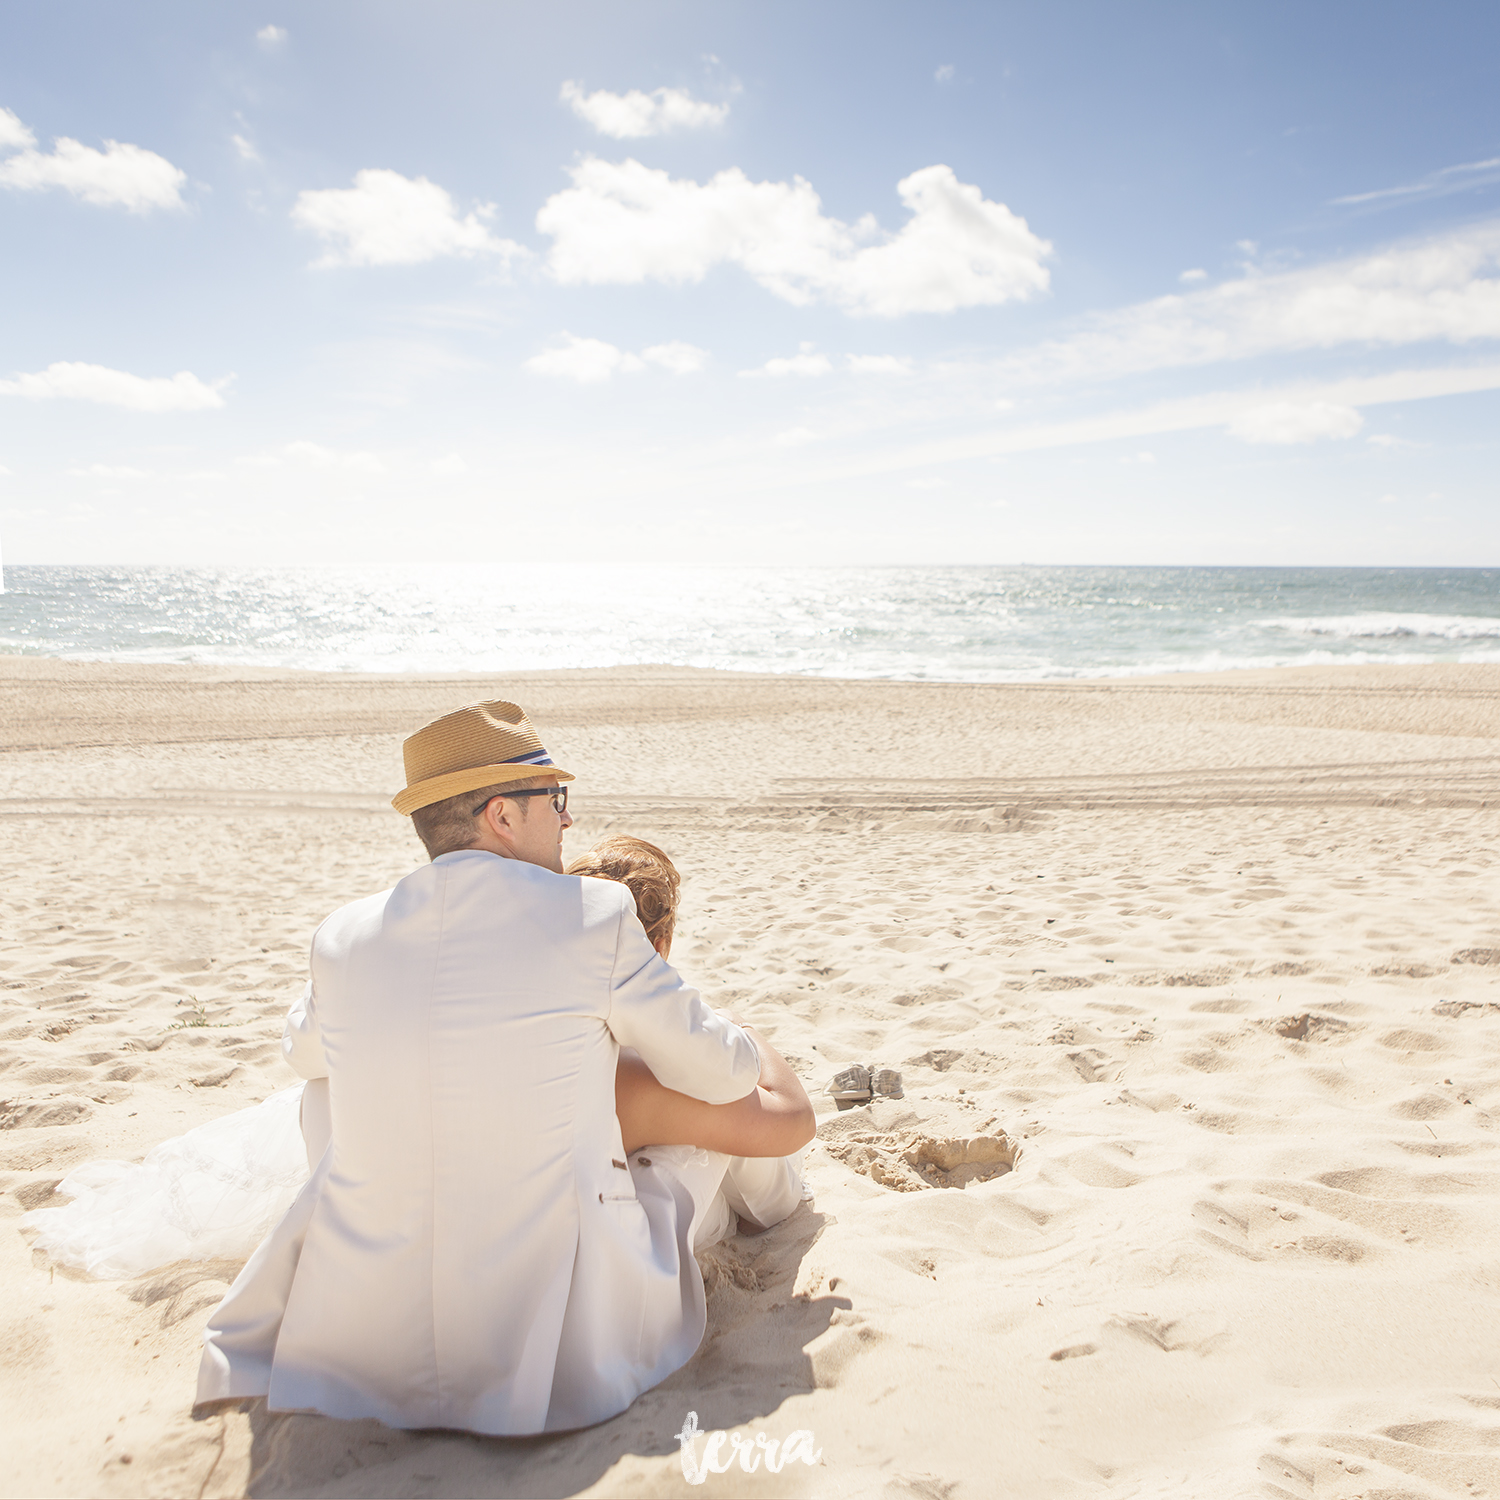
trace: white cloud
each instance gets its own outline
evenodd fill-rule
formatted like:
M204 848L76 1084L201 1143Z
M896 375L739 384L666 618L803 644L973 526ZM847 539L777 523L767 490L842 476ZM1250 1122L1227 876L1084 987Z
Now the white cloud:
M955 67L951 64L943 64L936 68L933 76L936 82L943 83L951 81L955 75Z
M1399 503L1399 497L1392 492L1379 496L1378 503L1383 504L1395 504Z
M231 140L241 160L251 163L259 163L261 158L255 146L244 136L236 133L231 136Z
M1229 422L1227 430L1231 435L1249 443L1277 445L1305 444L1322 439L1346 439L1355 436L1363 425L1363 419L1357 410L1349 406L1317 401L1307 402L1286 401L1248 408Z
M642 360L602 340L580 337L564 332L558 345L525 361L525 367L537 373L553 377L570 379L582 384L593 384L607 381L616 373L636 373L644 367Z
M855 374L889 375L905 375L911 373L912 363L909 357L886 355L849 355L847 359L848 368Z
M856 314L893 317L919 311L940 312L1027 298L1048 288L1049 276L1043 264L1052 249L1004 204L989 201L942 164L924 168L899 182L898 191L911 216L896 234L884 233L870 215L852 226L824 215L817 193L807 181L753 183L739 168L726 169L702 185L629 160L617 164L589 156L569 171L574 185L549 198L537 215L537 228L553 238L548 267L563 284L694 283L719 263L738 264L771 293L800 306L822 299Z
M0 107L0 150L8 150L25 148L35 146L35 136L11 110Z
M493 211L488 204L460 219L449 192L423 177L409 179L390 169L364 169L355 174L353 188L301 191L292 210L293 220L320 237L328 248L316 267L413 265L445 256L498 255L507 261L525 252L513 241L496 238L480 220Z
M1186 284L1201 282L1208 279L1208 272L1202 268L1191 268L1180 273L1179 280Z
M0 380L0 395L13 395L33 399L73 399L90 401L144 412L159 413L222 408L224 402L216 385L207 384L186 370L171 377L144 377L91 364L72 362L55 362L42 372L22 374L9 381Z
M287 40L288 33L285 29L274 24L268 24L256 33L257 40L267 46L275 46Z
M13 471L6 467L0 464L0 477L13 477Z
M761 368L739 372L743 375L754 377L761 376L780 377L787 376L816 377L829 374L833 368L831 360L824 354L815 352L815 346L810 341L799 344L799 352L792 356L771 358Z
M636 355L599 339L583 338L564 331L555 346L525 361L525 367L539 374L573 380L584 385L608 381L615 374L636 374L652 364L678 377L695 373L707 366L708 352L681 340L649 346Z
M37 150L34 135L11 110L0 109L0 151L15 152L0 161L0 185L24 192L60 188L90 204L122 207L141 214L155 208L182 208L181 190L187 175L164 158L142 147L106 139L103 152L66 137L55 138L51 153Z
M813 430L803 426L798 426L781 432L775 435L772 440L774 445L782 447L799 447L815 441L817 435Z
M930 476L908 480L908 487L924 491L931 491L943 489L948 487L948 481L938 476Z
M458 453L450 453L444 457L433 461L429 465L430 473L440 477L459 477L469 472L469 467L465 460Z
M634 90L622 95L603 90L585 94L578 83L570 80L562 84L559 98L572 107L573 112L603 134L615 139L633 139L659 135L675 129L694 129L721 125L729 113L729 104L713 104L695 99L683 89L659 88L650 93Z
M269 451L236 456L233 462L243 468L280 468L291 465L304 469L326 473L373 476L386 474L387 466L377 454L366 450L339 450L308 440L298 440ZM226 477L215 472L181 476L185 478L214 479Z
M67 470L68 475L75 477L95 478L107 480L144 480L152 477L149 473L129 466L115 466L97 463L84 467L74 467Z
M655 364L675 375L685 375L698 372L706 366L709 357L707 351L682 341L673 341L645 348L641 355L646 362Z
M280 451L286 459L319 470L344 471L374 475L385 473L386 467L376 454L362 450L334 450L307 440L302 440L285 445Z
M999 363L997 373L1021 383L1110 378L1152 370L1350 344L1395 346L1426 341L1466 342L1500 335L1500 226L1497 220L1356 258L1291 272L1246 275L1201 291L1172 295L1095 317L1072 336L1035 346Z
M1302 407L1319 404L1354 409L1484 391L1500 391L1500 363L1486 366L1401 370L1382 375L1267 390L1212 392L1141 407L1116 409L1068 421L998 426L964 436L914 443L898 449L882 447L844 459L819 471L820 479L851 478L909 470L930 470L934 465L1206 429L1224 429L1248 412L1281 403Z
M1123 464L1151 465L1156 462L1155 455L1148 451L1141 451L1131 455L1123 455L1119 461Z
M1500 157L1459 164L1439 169L1414 183L1344 196L1331 200L1331 204L1337 206L1367 205L1373 202L1445 196L1500 181Z

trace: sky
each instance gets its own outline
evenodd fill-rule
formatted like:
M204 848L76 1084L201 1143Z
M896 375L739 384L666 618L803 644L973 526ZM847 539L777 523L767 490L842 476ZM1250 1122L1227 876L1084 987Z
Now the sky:
M0 545L6 562L255 565L362 563L1007 564L1500 565L1500 8L1491 3L1177 3L825 0L818 4L472 0L135 3L9 0L0 55L0 247L8 296L0 336Z

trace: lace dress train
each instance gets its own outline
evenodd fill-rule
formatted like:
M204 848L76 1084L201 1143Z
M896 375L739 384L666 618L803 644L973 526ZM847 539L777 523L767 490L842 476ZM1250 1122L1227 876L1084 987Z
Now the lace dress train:
M62 1206L36 1209L22 1217L21 1228L34 1233L33 1248L42 1250L54 1263L78 1269L102 1279L129 1279L174 1262L247 1258L285 1212L308 1176L308 1160L299 1118L303 1084L277 1092L259 1104L211 1122L158 1145L139 1163L116 1160L94 1160L74 1170L55 1188L55 1195L72 1200Z

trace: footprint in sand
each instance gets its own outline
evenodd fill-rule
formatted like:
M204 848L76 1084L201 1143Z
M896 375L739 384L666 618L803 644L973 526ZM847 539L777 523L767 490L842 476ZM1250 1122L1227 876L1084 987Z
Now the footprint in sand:
M994 1055L981 1049L934 1048L920 1055L905 1059L904 1067L930 1067L939 1073L955 1070L961 1073L979 1075L990 1074L998 1071L1000 1064Z
M1199 1238L1207 1243L1246 1259L1259 1260L1263 1258L1252 1246L1250 1238L1250 1222L1248 1217L1236 1211L1226 1203L1212 1200L1202 1200L1192 1207L1191 1216L1199 1231Z
M1500 948L1469 948L1455 952L1452 956L1453 962L1459 964L1490 965L1500 965Z
M1346 1237L1334 1236L1309 1236L1299 1239L1290 1247L1301 1253L1311 1255L1321 1259L1352 1264L1363 1261L1369 1252L1365 1245Z
M1440 1039L1428 1033L1409 1028L1401 1028L1385 1033L1377 1039L1381 1045L1395 1051L1431 1053L1446 1050L1446 1044Z
M1048 1357L1055 1362L1094 1355L1106 1344L1118 1349L1138 1342L1166 1353L1191 1352L1205 1358L1230 1338L1228 1328L1208 1314L1191 1314L1181 1319L1168 1320L1145 1314L1125 1313L1108 1319L1100 1328L1097 1340L1062 1347L1051 1352Z
M1107 1144L1081 1149L1060 1159L1071 1175L1086 1186L1114 1190L1132 1187L1145 1180L1144 1174L1136 1168L1132 1152L1127 1146Z
M1466 1243L1484 1231L1478 1205L1493 1198L1498 1174L1485 1170L1462 1172L1384 1165L1336 1169L1309 1179L1245 1180L1232 1185L1240 1190L1198 1202L1192 1213L1201 1240L1245 1258L1298 1256L1356 1265L1411 1246Z
M1067 1053L1068 1060L1083 1081L1091 1083L1107 1079L1116 1066L1116 1061L1095 1047Z
M1483 1418L1493 1415L1492 1397L1430 1391L1421 1404L1452 1413L1423 1420L1400 1420L1390 1425L1375 1425L1368 1403L1344 1413L1328 1412L1336 1421L1324 1427L1277 1435L1279 1451L1262 1457L1260 1474L1280 1483L1277 1490L1268 1485L1267 1493L1302 1495L1356 1493L1386 1495L1493 1493L1476 1477L1495 1478L1495 1452L1500 1446L1500 1426ZM1292 1487L1285 1476L1289 1473L1303 1488ZM1464 1476L1462 1490L1455 1483L1455 1474ZM1393 1417L1400 1411L1400 1403L1394 1403Z
M88 1118L92 1111L91 1105L84 1099L66 1098L39 1101L17 1100L0 1100L0 1130L53 1127L73 1124Z
M1229 1329L1211 1313L1191 1313L1182 1318L1168 1320L1145 1314L1126 1313L1109 1319L1100 1331L1102 1337L1123 1335L1141 1341L1166 1353L1190 1352L1206 1358L1230 1338Z
M1299 1015L1281 1018L1273 1021L1258 1023L1271 1029L1277 1034L1289 1040L1303 1042L1324 1042L1339 1037L1351 1029L1348 1024L1333 1018L1312 1013L1303 1013Z

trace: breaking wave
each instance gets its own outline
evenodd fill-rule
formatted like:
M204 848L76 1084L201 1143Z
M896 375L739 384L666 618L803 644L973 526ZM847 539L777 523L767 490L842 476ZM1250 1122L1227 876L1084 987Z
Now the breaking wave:
M1470 616L1383 612L1324 617L1276 618L1265 620L1262 628L1279 630L1288 634L1342 640L1422 640L1454 642L1500 640L1500 618Z

